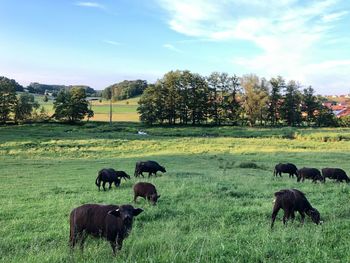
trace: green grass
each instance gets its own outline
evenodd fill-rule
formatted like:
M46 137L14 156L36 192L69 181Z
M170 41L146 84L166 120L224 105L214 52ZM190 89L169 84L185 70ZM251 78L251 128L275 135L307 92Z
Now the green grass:
M349 262L350 186L328 181L324 184L299 183L285 175L281 178L273 178L272 173L274 165L279 162L294 162L298 167L307 166L321 168L326 166L341 167L350 173L350 129L275 129L180 127L173 128L147 127L137 123L116 123L111 127L103 123L91 123L80 126L52 124L0 127L0 262L217 262ZM85 203L102 203L121 204L132 203L132 185L137 181L132 175L132 180L122 183L120 188L100 193L94 183L98 170L104 167L111 167L133 173L135 161L153 159L165 166L168 172L159 177L141 180L153 182L161 195L158 205L153 207L141 199L136 205L146 210L135 219L134 227L117 258L113 258L109 244L105 240L87 239L84 255L78 249L71 254L68 247L69 227L69 212L75 207ZM292 187L305 191L311 204L319 210L324 224L320 226L314 225L308 217L303 226L299 224L299 214L295 222L283 227L281 211L273 231L269 229L274 191ZM138 130L146 131L148 136L140 136L136 134Z

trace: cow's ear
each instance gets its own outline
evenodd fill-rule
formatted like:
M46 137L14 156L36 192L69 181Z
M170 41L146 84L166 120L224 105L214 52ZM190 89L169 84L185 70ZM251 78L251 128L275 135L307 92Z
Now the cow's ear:
M140 208L137 208L133 210L133 215L136 216L140 214L140 213L144 211L144 210Z
M118 217L119 215L120 217L120 213L119 209L115 209L117 210L112 210L107 213L111 215Z

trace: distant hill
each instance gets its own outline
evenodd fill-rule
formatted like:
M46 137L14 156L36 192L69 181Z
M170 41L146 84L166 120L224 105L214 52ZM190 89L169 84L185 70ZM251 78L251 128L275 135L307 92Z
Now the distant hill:
M135 97L141 95L143 92L148 86L147 81L145 80L135 80L131 81L127 80L124 80L124 81L114 84L108 87L103 90L102 95L104 98L109 99L112 93L112 95L115 100L123 100Z
M28 92L33 93L40 94L51 93L54 95L58 93L59 91L64 89L68 90L76 87L85 89L86 92L88 96L95 96L99 93L97 91L90 87L85 85L72 85L68 86L62 85L54 85L35 83L37 82L33 83L31 83L27 88Z

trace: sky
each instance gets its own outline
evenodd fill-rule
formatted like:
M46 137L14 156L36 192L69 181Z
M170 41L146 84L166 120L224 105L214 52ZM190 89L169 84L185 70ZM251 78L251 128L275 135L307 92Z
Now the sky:
M96 89L102 89L114 83L127 79L144 79L150 82L154 82L170 70L188 70L205 76L214 71L225 72L240 76L253 73L268 79L280 75L287 80L296 80L306 87L310 85L320 94L350 94L350 0L165 0L96 0L86 1L64 0L55 1L41 0L0 0L0 75L14 79L25 86L32 82L71 85L79 84L88 85Z

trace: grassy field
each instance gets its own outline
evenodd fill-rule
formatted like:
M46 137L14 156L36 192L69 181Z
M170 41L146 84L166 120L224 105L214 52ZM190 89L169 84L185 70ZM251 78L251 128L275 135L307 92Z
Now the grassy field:
M285 175L281 178L274 178L272 174L274 165L279 162L293 162L299 167L341 167L350 173L350 129L271 129L180 127L175 128L145 127L137 123L116 123L111 127L103 123L96 122L78 126L53 124L0 127L0 262L350 262L350 202L350 186L328 181L324 184L314 184L309 181L299 183ZM108 167L123 170L132 175L136 160L156 160L169 171L158 178L142 179L156 185L161 196L157 206L152 206L140 199L136 205L146 210L135 219L131 235L125 240L123 250L114 259L107 241L88 238L83 255L78 249L71 253L68 247L69 229L69 213L74 207L87 203L124 204L132 202L132 185L139 180L134 178L107 192L99 192L94 184L98 169ZM274 192L284 188L293 188L304 191L312 205L319 210L324 224L317 226L307 217L304 225L299 224L299 214L295 222L282 226L282 210L278 216L274 229L270 231L270 219ZM147 136L137 136L138 129L147 132Z
M139 116L137 112L138 102L139 98L138 97L125 100L114 102L112 106L112 121L118 121L139 122ZM89 120L96 121L109 121L110 105L108 101L101 101L103 102L96 101L92 101L92 109L94 112L94 117ZM51 115L54 113L53 106L53 99L46 102L43 101L44 96L36 95L36 100L45 108L49 115Z

